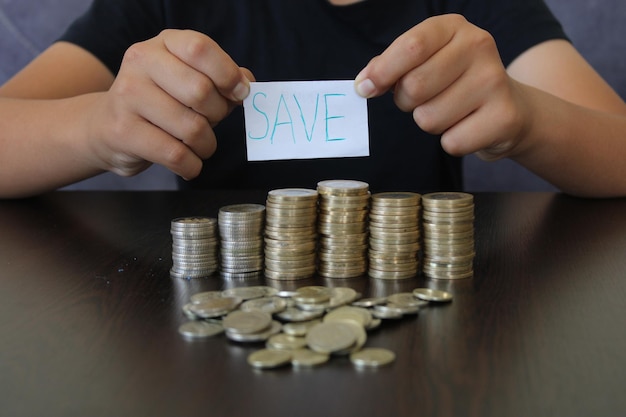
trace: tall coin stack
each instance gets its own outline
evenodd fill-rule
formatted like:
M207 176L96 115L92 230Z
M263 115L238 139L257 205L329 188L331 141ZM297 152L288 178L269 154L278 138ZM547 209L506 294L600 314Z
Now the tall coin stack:
M370 197L369 184L360 181L344 180L330 180L319 182L316 187L320 196L319 201L318 226L319 237L318 264L318 273L322 276L330 278L348 278L357 277L367 272L367 252L368 248L367 219Z
M420 233L419 228L420 202L420 194L408 192L387 192L372 195L369 217L369 276L381 279L400 279L409 278L417 275L419 268Z
M436 279L458 279L471 277L473 273L473 262L475 254L474 245L474 203L472 194L456 192L439 192L422 195L423 217L424 251L423 269L426 276Z
M265 218L265 206L257 204L238 204L221 207L218 213L218 222L220 235L221 273L224 278L231 279L245 278L258 276L262 273L264 256L263 247L263 237Z
M273 190L268 193L266 205L265 246L265 276L270 279L296 280L309 278L314 275L316 266L316 251L317 235L316 230L318 194L316 190L295 188Z
M171 277L190 279L205 277L213 274L218 269L218 252L217 219L205 217L185 217L171 220L172 252L173 265L170 272Z

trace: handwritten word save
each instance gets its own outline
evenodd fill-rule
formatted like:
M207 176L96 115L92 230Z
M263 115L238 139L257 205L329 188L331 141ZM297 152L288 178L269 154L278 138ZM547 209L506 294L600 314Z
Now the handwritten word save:
M354 92L353 81L321 81L317 82L280 82L252 83L250 96L244 101L248 160L298 159L361 156L369 155L368 127L367 122L367 101Z

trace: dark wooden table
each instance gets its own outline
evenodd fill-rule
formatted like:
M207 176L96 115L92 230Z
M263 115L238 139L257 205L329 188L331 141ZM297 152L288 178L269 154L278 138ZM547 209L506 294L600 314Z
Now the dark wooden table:
M324 366L310 370L282 369L256 372L246 362L247 355L260 347L231 343L223 336L200 341L186 341L176 330L186 320L180 310L193 292L250 284L222 281L219 277L191 282L169 278L171 259L170 219L188 215L216 215L220 206L236 203L265 202L265 192L118 192L59 192L24 201L0 201L0 416L256 416L622 416L626 414L626 200L583 200L552 193L476 194L476 257L474 278L456 281L429 281L422 277L396 282L377 282L366 278L325 283L352 286L367 294L383 295L423 286L444 288L454 293L453 303L425 309L417 316L386 323L370 335L367 345L395 350L398 359L391 366L369 371L357 371L346 358L336 358ZM294 283L271 283L288 287Z

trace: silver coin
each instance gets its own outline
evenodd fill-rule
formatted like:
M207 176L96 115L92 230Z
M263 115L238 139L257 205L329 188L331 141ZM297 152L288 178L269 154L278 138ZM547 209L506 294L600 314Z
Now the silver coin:
M190 308L192 304L193 303L188 303L184 305L183 304L182 311L183 313L188 319L193 320L197 320L202 319L196 315Z
M292 351L292 357L291 362L292 366L297 367L312 367L320 365L325 363L329 361L330 355L318 352L313 351L309 349L300 349Z
M194 294L190 297L190 299L191 303L196 304L200 303L209 299L222 298L222 292L220 291L206 291Z
M188 308L197 316L203 318L210 318L219 317L228 313L238 307L242 300L237 298L229 297L208 299L198 303L193 304Z
M359 307L349 306L343 306L331 311L324 316L323 322L331 322L335 321L346 322L351 322L365 328L369 326L372 319L372 315L369 309Z
M373 307L377 305L381 305L386 303L388 298L384 297L373 297L371 298L367 298L355 301L351 303L352 306L359 307L368 308Z
M402 308L392 306L388 305L378 305L373 307L372 315L377 318L382 319L400 319L404 316L404 312Z
M230 333L246 334L250 334L262 332L270 327L272 323L272 317L269 313L258 310L247 311L237 310L228 314L223 321L224 328Z
M200 321L191 321L181 325L179 328L179 333L186 337L191 338L201 338L214 336L220 334L224 332L224 328L220 324L212 322Z
M230 216L235 217L249 217L249 215L254 214L264 213L265 209L265 205L255 204L235 204L231 205L224 206L219 209L219 214L228 217Z
M355 366L364 368L367 367L380 367L392 363L395 359L395 353L387 349L370 347L363 349L350 355L350 360Z
M252 299L245 301L241 304L240 309L244 311L260 310L270 314L274 314L279 313L285 310L287 306L287 302L285 299L275 296L270 297L264 297Z
M306 341L304 337L289 335L284 333L280 333L270 337L265 344L268 349L289 350L293 350L300 349L306 347Z
M248 287L238 287L227 289L222 292L222 296L227 297L235 297L240 298L243 300L248 300L256 298L266 297L276 295L278 291L274 288L267 286L252 286Z
M427 205L440 206L459 206L473 204L473 197L471 194L459 192L435 192L431 193L422 195L422 205L427 206Z
M285 323L282 328L282 331L286 334L293 336L299 336L303 337L308 333L309 329L318 324L321 323L321 320L317 319L303 322L295 322Z
M324 315L324 311L306 311L293 307L289 307L282 312L275 316L284 321L289 322L303 322L308 321L319 318Z
M298 200L317 200L318 196L318 192L312 189L298 188L285 188L283 189L279 189L271 190L267 193L269 198L274 198L281 201Z
M427 301L438 302L448 302L452 301L453 297L451 293L444 291L435 289L425 288L417 288L413 290L412 294L416 297L423 300Z
M347 287L333 287L331 290L331 296L329 302L329 308L335 308L346 305L351 303L358 297L358 293L354 289Z
M330 302L325 302L323 303L311 304L301 303L297 303L295 304L298 309L309 312L316 312L325 313L330 307Z
M420 194L408 192L384 192L380 193L372 194L372 205L380 205L397 207L414 206L419 205L421 197Z
M335 180L326 180L318 182L317 186L317 190L320 194L339 195L357 195L367 193L369 188L369 184L365 182L352 180L344 180L339 179Z
M425 300L417 299L413 292L406 292L402 293L396 293L391 295L387 297L387 301L395 306L399 307L403 307L410 308L417 307L418 309L427 305L428 304Z
M332 290L330 288L322 286L307 286L296 289L296 295L293 296L293 298L296 303L311 304L321 303L326 302L330 300L332 294Z
M273 320L269 328L263 332L246 334L234 332L227 329L225 329L225 333L228 339L236 342L249 343L253 343L265 341L269 339L272 336L279 333L282 327L281 323Z
M247 360L250 365L256 368L266 369L279 367L290 363L292 358L292 354L290 351L280 350L263 349L254 352L249 355Z
M358 337L353 328L354 324L346 322L334 321L332 322L324 322L315 326L310 329L305 338L309 348L317 352L329 354L342 351L352 347L357 343Z

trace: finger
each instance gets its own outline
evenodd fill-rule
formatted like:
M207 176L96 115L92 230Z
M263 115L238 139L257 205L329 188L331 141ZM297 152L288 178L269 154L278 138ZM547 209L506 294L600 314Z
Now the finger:
M156 39L133 45L127 52L125 56L125 65L121 71L135 76L139 79L143 78L140 71L145 71L148 77L154 81L163 90L186 106L205 116L211 122L216 123L223 119L230 112L230 105L229 100L221 95L214 85L211 79L204 74L191 67L162 47L154 47L162 41Z
M205 35L195 31L165 30L163 34L163 41L166 48L173 54L184 62L203 73L210 78L221 95L235 102L242 102L250 92L249 80L241 69L223 49L214 41Z
M369 64L358 74L355 80L355 90L361 95L368 98L380 95L387 91L405 74L425 62L453 38L455 25L449 24L443 24L446 20L450 20L452 16L439 16L427 19L400 36L380 55L371 60Z
M475 96L474 85L470 79L470 75L464 74L458 81L431 99L413 109L413 117L415 122L423 130L432 134L441 134L476 110L482 102L482 96Z
M203 161L199 156L183 143L168 135L163 131L146 125L146 134L150 135L150 146L141 148L139 155L143 158L150 161L164 166L176 174L187 180L197 177L201 172Z
M442 136L441 143L444 150L451 155L460 156L478 152L479 157L488 160L498 159L508 155L514 146L522 125L522 117L511 101L505 101L497 100L482 106L446 131Z
M397 82L394 89L394 101L399 108L404 111L411 111L418 106L431 99L458 81L471 64L470 54L463 50L464 44L453 39L443 48L439 50L426 61L401 77Z
M170 136L179 140L192 150L200 159L207 159L215 152L216 146L215 136L209 120L201 114L188 107L183 105L157 86L153 84L152 88L144 89L145 103L158 103L158 105L137 105L134 110L143 118L164 131Z
M109 170L123 176L131 175L137 172L137 161L146 161L159 164L164 166L176 174L186 179L195 178L200 172L202 168L202 159L183 143L156 126L140 120L132 124L132 129L127 129L125 137L120 137L123 142L123 150L115 152L119 155L112 161Z
M110 90L109 94L113 95L115 102L123 103L123 110L120 114L133 114L165 131L171 136L181 140L202 158L210 157L215 149L215 138L209 120L197 112L184 105L163 90L150 79L145 77L141 70L133 66L128 66L123 69ZM124 129L131 128L137 121L118 116L116 120L121 121L115 125L122 125L119 134L124 135Z

